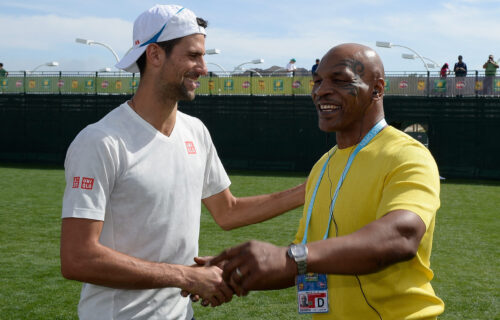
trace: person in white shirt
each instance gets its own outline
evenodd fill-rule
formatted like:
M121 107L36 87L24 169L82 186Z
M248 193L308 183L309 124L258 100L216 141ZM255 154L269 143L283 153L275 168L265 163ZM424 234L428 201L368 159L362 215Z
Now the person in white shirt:
M66 187L63 200L61 242L61 272L65 278L84 282L78 309L79 319L193 319L193 312L189 298L181 297L180 292L184 290L202 298L205 303L214 306L230 301L234 292L222 279L222 270L216 266L192 266L193 260L198 254L201 202L205 205L217 223L226 230L267 220L304 203L304 185L272 194L240 198L233 197L229 189L230 181L220 161L207 129L200 120L178 111L177 101L194 99L197 79L208 72L204 61L206 21L196 17L191 10L174 5L156 5L139 16L134 23L133 48L116 66L128 72L140 72L140 85L135 95L96 123L88 126L80 132L68 149L65 163Z
M294 58L292 58L286 66L287 74L287 76L292 77L297 69L296 64L295 66L296 59Z

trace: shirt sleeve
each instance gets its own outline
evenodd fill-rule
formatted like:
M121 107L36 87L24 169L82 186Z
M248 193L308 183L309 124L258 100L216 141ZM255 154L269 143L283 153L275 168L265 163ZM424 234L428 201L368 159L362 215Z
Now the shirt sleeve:
M391 169L386 177L381 201L376 214L378 219L389 212L396 210L407 210L413 212L419 216L428 228L435 215L440 205L439 192L440 194L440 182L437 166L430 152L424 147L415 143L406 148L402 149L396 157L391 162Z
M229 178L219 158L215 147L213 143L209 133L205 126L203 126L205 137L205 141L207 148L207 156L203 187L202 194L202 199L204 199L221 192L229 187L231 183Z
M62 219L70 217L91 219L104 221L106 209L116 176L118 159L116 149L116 142L98 130L87 127L77 136L68 149L65 162L65 170L66 186L63 199Z

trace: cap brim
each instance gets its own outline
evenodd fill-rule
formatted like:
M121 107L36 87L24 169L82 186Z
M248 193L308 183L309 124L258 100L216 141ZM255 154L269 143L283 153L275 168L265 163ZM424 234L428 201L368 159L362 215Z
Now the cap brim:
M127 53L115 66L116 68L121 69L128 72L134 73L138 73L140 72L136 62L139 58L145 51L147 46L142 46L144 47L138 47L134 48Z

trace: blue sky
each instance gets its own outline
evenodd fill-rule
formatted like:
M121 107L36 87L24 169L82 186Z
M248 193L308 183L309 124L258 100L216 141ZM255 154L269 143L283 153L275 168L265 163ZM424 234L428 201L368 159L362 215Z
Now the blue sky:
M258 58L264 59L264 63L253 67L266 68L275 65L284 67L290 58L294 57L297 61L296 66L310 69L316 58L321 58L328 49L335 45L346 42L358 42L372 47L381 55L386 71L424 71L424 65L418 60L401 59L401 53L411 53L403 48L375 48L375 41L388 41L411 48L423 56L441 64L448 62L451 66L456 61L458 54L462 54L470 70L481 69L489 54L494 54L497 61L500 57L500 0L422 0L418 1L388 0L361 0L339 1L335 0L299 1L294 0L280 1L258 0L246 1L212 0L180 0L169 3L179 4L189 8L209 22L206 48L219 48L222 54L206 56L207 62L215 63L230 71L238 64ZM0 60L8 71L32 70L37 65L50 61L59 61L59 67L43 67L38 70L93 71L106 67L114 68L115 60L112 54L103 47L82 45L75 42L77 37L90 39L108 44L121 56L131 47L133 22L138 15L159 1L106 0L66 1L60 0L0 0L0 36L2 40ZM209 70L219 70L215 65L208 65Z

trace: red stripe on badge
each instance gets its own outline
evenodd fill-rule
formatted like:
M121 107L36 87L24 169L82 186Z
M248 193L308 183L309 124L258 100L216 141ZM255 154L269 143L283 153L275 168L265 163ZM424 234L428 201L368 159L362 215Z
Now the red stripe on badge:
M191 141L185 141L185 143L187 150L188 154L196 154L196 150L193 142Z

